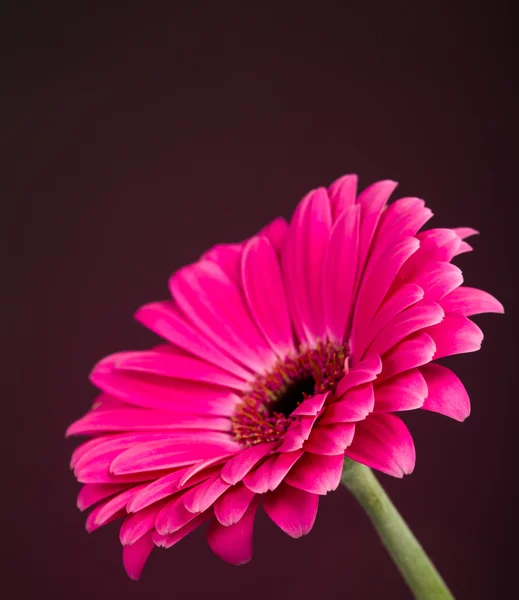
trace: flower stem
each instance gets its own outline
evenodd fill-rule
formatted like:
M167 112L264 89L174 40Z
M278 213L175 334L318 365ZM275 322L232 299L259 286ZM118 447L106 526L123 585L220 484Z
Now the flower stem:
M343 484L355 497L367 513L385 546L404 579L410 588L416 600L455 600L438 572L376 478L371 469L346 457L341 480Z

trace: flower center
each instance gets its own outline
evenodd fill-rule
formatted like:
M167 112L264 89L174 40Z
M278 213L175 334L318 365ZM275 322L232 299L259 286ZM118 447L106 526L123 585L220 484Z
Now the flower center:
M277 363L271 371L255 379L248 390L242 394L242 400L231 419L235 438L246 446L275 441L280 439L294 419L291 414L303 400L317 394L333 391L344 374L346 351L343 346L336 346L330 342L320 343L314 348L301 348L296 356L289 356Z

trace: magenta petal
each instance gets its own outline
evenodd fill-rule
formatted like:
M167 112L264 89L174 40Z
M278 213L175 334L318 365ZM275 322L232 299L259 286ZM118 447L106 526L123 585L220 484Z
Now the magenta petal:
M385 326L389 323L400 313L423 299L424 291L417 284L403 284L383 302L368 327L364 328L356 332L356 345L358 356L365 356L366 349L371 342L382 330Z
M188 511L195 513L199 513L203 512L213 505L216 500L231 487L231 485L223 481L219 474L218 474L197 486L194 494L189 496L185 495L184 498L184 505Z
M401 341L409 336L420 330L431 326L441 322L445 313L439 304L431 301L421 300L409 308L399 313L379 334L369 347L368 351L383 355Z
M470 400L466 390L459 378L450 370L442 366L433 363L419 368L426 381L428 389L428 394L422 407L423 409L439 413L452 418L460 422L465 420L470 414Z
M413 368L391 378L375 388L375 412L393 412L411 410L422 407L428 392L427 384L422 374L419 369Z
M208 465L209 462L214 463L215 459L211 461L202 461L195 466L203 465L193 474L193 467L185 467L163 476L155 479L133 497L127 506L128 512L136 512L141 510L147 506L174 494L178 491L184 489L185 480L187 475L191 471L189 478L189 485L195 485L208 479L217 473L220 469L220 465ZM220 461L224 460L220 457Z
M436 345L436 351L434 355L434 359L462 353L474 352L480 349L483 339L483 333L477 325L467 318L461 315L453 313L447 313L442 322L425 330L433 339Z
M330 394L329 392L322 394L317 394L306 399L291 413L291 416L316 416L319 412L323 406L326 400Z
M138 541L131 545L125 546L123 548L123 564L126 572L129 577L134 580L138 580L140 577L144 566L154 546L151 533L149 533L140 538Z
M138 473L152 470L171 469L190 465L200 460L219 457L227 454L231 456L233 452L227 452L219 445L209 443L205 444L188 443L184 444L170 443L166 438L162 441L140 444L130 448L117 456L110 464L110 471L114 474L119 475L131 473Z
M362 420L374 409L374 398L373 385L369 383L351 389L341 397L341 399L328 405L319 424L325 424L354 422Z
M479 235L479 231L473 228L469 227L458 227L456 228L452 228L452 229L456 234L459 237L463 240L474 235Z
M149 505L154 503L175 493L178 489L180 480L186 469L180 469L154 480L146 486L133 497L127 505L127 509L129 513L140 511Z
M380 356L375 354L371 354L359 362L348 372L345 375L338 384L335 394L335 398L340 398L349 390L355 387L375 380L382 370L382 362Z
M282 254L283 277L285 281L288 301L296 331L301 342L306 341L312 344L326 336L326 329L323 311L321 283L323 275L323 261L331 229L331 213L329 199L325 188L320 188L309 193L300 203L292 219Z
M91 411L75 422L68 428L67 435L89 435L107 432L152 431L162 431L166 439L168 430L173 431L184 429L191 429L221 431L229 431L230 423L228 419L209 416L178 414L164 411L131 409ZM227 447L232 444L231 438L227 435Z
M350 317L354 294L354 288L357 272L357 260L360 214L360 206L349 206L333 226L324 257L323 278L323 305L327 329L329 337L335 343L342 344Z
M187 491L176 495L167 501L156 517L155 528L160 535L168 535L178 531L195 518L197 514L187 510L185 506L185 502L192 498L196 493L196 488L192 488Z
M287 222L283 217L278 217L272 221L261 230L258 235L262 237L267 237L275 251L279 254L285 241L289 227Z
M401 342L385 355L382 374L378 379L382 381L406 370L429 363L432 359L436 350L436 346L432 337L423 331L412 336Z
M217 244L213 246L200 257L200 261L211 261L219 267L234 284L239 284L240 280L240 267L243 250L243 243L227 244L223 244Z
M170 279L170 290L181 311L201 332L223 351L236 358L243 364L259 374L275 360L275 355L267 344L263 336L257 328L250 315L241 290L224 272L216 263L205 260L183 268Z
M309 533L313 526L317 515L319 496L314 494L303 491L282 483L275 491L269 493L264 497L263 506L266 513L285 533L294 538L298 538Z
M95 366L90 376L92 382L95 386L118 399L133 405L159 410L171 411L177 413L186 413L208 415L222 415L226 416L232 413L239 398L235 393L220 386L190 381L179 380L142 373L136 373L116 369L115 364L120 358L120 353L105 358Z
M248 489L258 494L264 494L269 490L273 490L279 485L286 475L297 461L305 453L301 448L294 451L284 451L272 456L249 472L244 478L243 482Z
M263 237L254 237L249 240L244 249L242 261L242 278L244 292L252 315L272 349L282 358L289 354L294 352L294 348L291 324L283 281L278 260L274 250L267 238Z
M259 497L255 497L250 503L242 518L236 523L226 527L220 524L217 519L213 519L210 524L207 533L207 539L209 545L215 554L224 560L234 565L240 565L249 562L252 557L252 539L254 520L259 501Z
M305 453L303 457L299 460L289 472L285 478L285 482L296 488L312 493L317 494L324 495L331 491L335 490L339 485L344 459L342 455L329 456Z
M463 283L463 278L461 270L456 266L450 263L444 262L437 262L429 264L425 269L419 271L412 282L417 284L424 290L425 294L424 299L432 301L438 301L450 292L454 290Z
M361 192L357 199L357 203L362 207L362 213L359 246L359 266L363 264L366 258L379 220L383 210L392 193L398 185L397 182L389 180L382 180L371 185Z
M328 455L335 455L344 454L345 449L350 445L354 437L355 427L354 423L335 423L330 425L321 425L313 430L309 438L305 443L303 447L306 452L310 452L315 454Z
M425 202L419 198L411 197L407 197L398 199L386 208L381 216L374 243L372 247L373 256L385 250L405 237L414 236L417 232L432 216L432 212L429 208L425 207Z
M189 380L229 387L239 390L244 390L248 385L246 381L227 372L219 367L178 352L150 351L138 351L126 353L114 363L116 369L145 373L172 378Z
M256 464L260 460L272 452L279 443L269 443L267 444L260 444L249 447L233 458L223 467L221 474L222 479L229 484L234 485L241 481L245 476Z
M244 514L256 494L250 490L242 483L238 483L237 485L232 487L215 501L214 512L217 519L223 526L228 527L235 524L242 519Z
M361 329L361 325L370 322L382 303L401 268L404 264L418 249L419 243L416 238L410 237L404 239L386 251L374 265L369 264L364 278L359 290L353 323L352 351L356 354L358 352L355 332Z
M180 314L173 301L151 303L141 307L135 314L135 318L144 325L176 346L207 362L217 366L247 381L253 379L253 374L223 353L209 341L190 323Z
M414 444L410 433L401 419L391 414L372 414L364 421L357 424L354 440L350 447L345 452L346 456L368 466L395 477L401 477L405 474L409 474L413 471L416 458Z
M443 298L440 303L446 312L458 313L465 316L469 316L484 313L504 313L504 308L502 304L490 294L482 290L463 286L456 289L451 292Z
M201 525L211 517L210 511L197 515L190 514L193 518L185 525L176 531L170 534L163 535L156 531L153 532L152 539L156 546L166 548L170 548L181 540Z
M77 505L80 510L83 511L92 506L98 502L115 494L123 491L128 488L130 484L126 483L115 484L89 483L83 485L78 495L77 501Z
M156 518L158 514L164 506L164 501L162 501L146 507L138 512L130 515L124 520L120 530L120 540L122 545L130 545L136 543L143 535L154 530Z
M334 181L328 188L328 194L332 211L332 217L335 222L347 208L353 206L356 200L358 179L357 175L351 174L350 175L346 175Z

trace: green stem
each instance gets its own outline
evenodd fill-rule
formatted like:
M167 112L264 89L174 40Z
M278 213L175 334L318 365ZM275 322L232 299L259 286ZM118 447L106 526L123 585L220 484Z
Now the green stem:
M368 467L346 458L344 465L341 481L352 493L367 513L385 546L404 579L412 591L416 600L455 600L438 572L372 472Z

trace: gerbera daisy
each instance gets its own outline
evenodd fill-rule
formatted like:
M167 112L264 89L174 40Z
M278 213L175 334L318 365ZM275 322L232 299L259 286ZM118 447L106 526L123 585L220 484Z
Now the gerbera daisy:
M338 488L345 457L396 477L411 473L415 463L414 443L405 423L394 413L422 408L462 421L470 414L469 396L457 376L434 359L480 349L483 333L468 317L481 312L504 312L500 303L486 292L464 286L460 269L450 263L457 255L472 249L464 239L477 232L469 228L419 230L433 215L419 198L403 198L386 205L397 183L380 180L357 195L357 176L347 175L326 188L314 189L300 202L289 224L280 217L244 243L215 245L196 262L175 273L169 283L172 300L144 305L135 318L167 341L148 351L121 352L107 357L95 366L90 379L101 392L89 412L69 427L68 433L92 436L75 450L71 463L78 480L84 484L77 499L80 510L93 507L86 521L89 532L116 518L123 518L120 534L125 569L130 577L137 579L153 546L169 548L208 520L207 540L214 553L232 564L243 564L251 559L253 524L260 500L267 515L287 534L296 538L310 532L315 520L320 496Z

